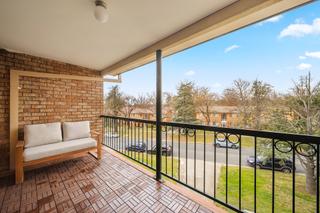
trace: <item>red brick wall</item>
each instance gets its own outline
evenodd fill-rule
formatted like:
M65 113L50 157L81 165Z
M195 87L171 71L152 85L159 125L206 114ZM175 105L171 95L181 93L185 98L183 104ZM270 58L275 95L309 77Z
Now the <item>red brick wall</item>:
M20 88L19 93L19 128L22 129L25 124L41 123L61 121L68 121L91 120L91 128L99 131L102 129L102 121L99 117L103 109L103 82L60 79L25 77L21 76L19 84ZM95 77L101 74L97 71L52 60L32 56L28 55L8 52L4 50L0 50L0 174L9 170L9 92L10 69L24 70L31 71L61 74L88 76Z

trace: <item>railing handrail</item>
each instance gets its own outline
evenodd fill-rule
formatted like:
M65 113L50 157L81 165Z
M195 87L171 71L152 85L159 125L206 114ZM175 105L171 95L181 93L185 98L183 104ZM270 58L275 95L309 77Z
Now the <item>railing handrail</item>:
M303 134L296 134L290 133L276 132L261 130L255 130L236 128L219 127L202 125L198 124L190 124L175 122L161 122L161 125L176 127L182 128L202 130L225 133L236 135L241 135L258 137L271 139L275 139L287 141L292 141L306 143L320 144L320 136L307 135ZM155 125L157 121L151 120L141 119L107 115L101 115L100 117L117 119L122 120L136 122L146 123Z

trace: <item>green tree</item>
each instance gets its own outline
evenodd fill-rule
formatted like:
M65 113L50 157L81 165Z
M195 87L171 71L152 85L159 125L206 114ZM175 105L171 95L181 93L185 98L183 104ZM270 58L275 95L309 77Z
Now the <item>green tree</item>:
M270 101L270 97L272 90L272 89L271 85L258 80L256 80L252 83L251 92L252 96L251 101L251 113L253 124L253 128L259 130L262 128L262 122L265 117L265 113L267 112L267 108L268 104Z
M187 82L181 82L177 89L177 96L175 96L174 101L174 108L175 110L174 121L178 122L191 123L196 123L197 119L196 118L196 109L194 101L194 84L195 83L186 81Z

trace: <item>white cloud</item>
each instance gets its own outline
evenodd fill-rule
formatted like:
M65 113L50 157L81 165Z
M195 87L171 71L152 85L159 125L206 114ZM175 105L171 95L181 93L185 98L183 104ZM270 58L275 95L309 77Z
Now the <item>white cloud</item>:
M302 70L307 70L311 69L312 65L310 64L304 63L300 63L297 67L297 69Z
M306 56L299 56L299 59L302 60L306 59Z
M212 86L212 88L218 88L222 87L222 84L218 83L214 83Z
M240 46L238 45L232 45L228 47L223 51L226 53L227 53L238 48L240 48Z
M284 29L280 32L279 38L288 37L286 36L297 37L302 37L306 35L316 35L320 34L320 18L317 18L313 20L312 24L307 24L298 22L294 24L291 24Z
M320 51L315 51L317 52L305 52L305 56L307 57L320 59Z
M259 25L262 25L266 23L275 23L279 21L283 18L283 15L277 15L273 17L272 17L260 22Z
M195 75L195 71L191 70L188 71L184 74L187 76L191 76Z

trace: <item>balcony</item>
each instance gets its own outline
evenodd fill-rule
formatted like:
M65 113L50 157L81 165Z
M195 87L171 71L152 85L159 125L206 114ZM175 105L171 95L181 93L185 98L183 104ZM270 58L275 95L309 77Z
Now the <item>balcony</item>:
M306 170L301 164L299 159L304 158L314 161L316 177L319 177L319 145L320 137L272 132L237 129L179 123L165 122L160 122L162 157L158 158L156 154L156 137L157 133L155 121L108 116L102 116L104 120L105 139L104 144L108 147L155 172L160 167L160 173L168 180L178 183L210 199L219 205L236 212L250 211L257 212L263 211L271 212L286 208L293 212L301 212L305 209L298 203L303 203L309 211L316 211L319 204L319 179L315 180L316 195L310 195L303 193L305 186L305 176ZM269 158L264 161L260 157L265 153L270 153ZM285 156L290 160L285 160L283 164L278 161ZM265 194L263 200L261 192ZM287 191L283 193L282 189Z
M216 126L211 126L166 122L162 117L162 59L166 57L245 27L271 18L281 13L314 1L310 0L236 0L206 1L196 4L192 1L176 0L152 1L148 0L132 1L105 0L87 1L48 1L31 0L27 1L1 1L0 7L0 212L249 212L320 212L319 165L320 137L312 136L229 128L233 126L227 114L223 122L215 121ZM90 130L102 135L103 155L101 161L99 150L96 159L89 155L71 157L63 161L54 159L36 167L30 166L23 181L23 169L16 164L28 162L22 155L24 148L23 142L25 125L72 122L87 121ZM121 83L121 74L156 61L156 112L152 111L144 118L152 119L156 114L155 121L111 116L104 115L104 83L116 82ZM309 160L309 167L304 168L299 159ZM303 71L312 66L301 62ZM281 156L286 156L290 160L279 163ZM318 30L307 30L307 34L318 34ZM260 159L262 151L268 154L268 158ZM108 14L111 18L106 24L98 23L103 22ZM20 178L16 185L13 180L16 173ZM306 181L312 193L306 193L305 186ZM314 52L308 57L318 58L318 53ZM314 19L313 25L317 27L318 19ZM232 60L227 59L227 64L233 64ZM305 60L307 56L301 55L300 59ZM17 156L17 145L21 155ZM304 26L300 19L295 21ZM139 87L140 80L134 84ZM95 141L101 141L98 135ZM46 155L47 149L42 149Z
M18 185L12 184L8 178L1 180L0 194L1 212L194 212L205 213L214 211L214 206L207 202L201 205L182 194L163 184L159 183L147 174L146 171L142 172L134 167L128 162L120 158L115 154L109 151L103 151L103 158L100 162L96 161L92 156L87 156L64 162L47 167L34 170L26 173L25 183ZM216 208L218 212L222 212Z

